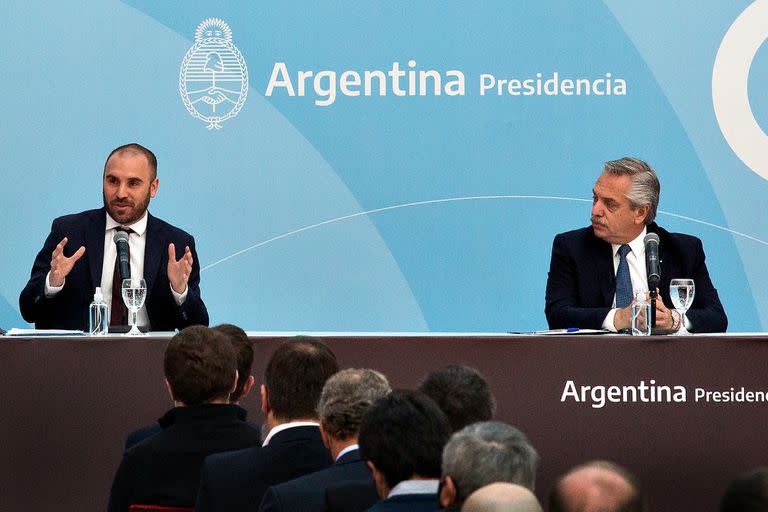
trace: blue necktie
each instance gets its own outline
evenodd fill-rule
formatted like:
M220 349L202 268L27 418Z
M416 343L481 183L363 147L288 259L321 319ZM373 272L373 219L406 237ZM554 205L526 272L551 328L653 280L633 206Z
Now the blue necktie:
M628 265L626 257L631 250L630 245L624 244L617 250L620 258L616 274L616 307L621 309L626 307L631 303L633 296L633 292L631 279Z

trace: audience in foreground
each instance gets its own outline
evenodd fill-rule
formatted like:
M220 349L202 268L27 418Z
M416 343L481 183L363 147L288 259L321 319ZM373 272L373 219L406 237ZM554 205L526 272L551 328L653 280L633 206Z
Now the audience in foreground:
M172 338L165 351L164 366L166 386L176 406L171 413L174 418L173 424L125 452L113 482L108 508L109 512L125 512L133 504L191 507L195 501L201 465L206 455L254 446L260 442L260 430L245 422L238 406L230 404L230 396L237 386L237 357L234 347L223 334L203 326L192 326L184 329Z
M720 512L768 512L768 467L763 466L755 469L736 478L727 488L722 498L720 505Z
M510 483L494 483L483 487L472 493L467 499L461 509L462 512L543 512L540 504L529 488Z
M539 458L538 454L525 435L516 428L501 422L483 422L470 425L453 434L443 450L442 459L442 486L440 494L440 502L444 509L459 509L468 496L480 488L495 482L503 482L517 484L533 490Z
M455 432L472 423L491 420L495 414L496 403L487 382L476 369L464 366L452 365L428 373L417 389L430 397L446 415L450 423L452 431Z
M393 391L390 395L377 401L364 415L360 430L359 441L361 455L367 462L373 474L379 496L382 500L371 508L371 512L397 511L432 512L438 508L437 494L439 482L442 450L450 435L450 426L445 415L432 400L422 393L411 391Z
M237 360L238 380L235 390L230 396L230 403L238 404L241 397L247 395L254 383L254 378L251 373L254 356L252 344L244 330L232 324L221 324L211 328L225 335L233 345L237 353ZM126 438L125 445L126 450L143 440L161 431L174 423L175 419L175 409L171 409L154 423L131 432ZM245 409L239 408L241 419L245 420L247 413Z
M638 480L627 470L616 464L606 461L592 461L572 469L558 480L553 487L549 499L549 512L645 512L647 508L646 501L640 489Z
M261 386L261 408L267 419L269 431L263 445L230 453L214 455L206 459L203 467L195 510L199 512L225 512L252 511L258 508L265 492L268 487L329 467L334 461L323 444L316 411L317 403L326 380L339 370L335 355L325 344L311 337L297 337L280 345L271 356L265 371L264 382Z
M332 467L268 488L260 507L260 511L315 512L325 509L326 490L329 485L347 481L368 481L374 497L375 491L372 475L359 453L358 436L363 415L374 402L390 393L391 389L387 380L381 373L368 369L346 369L335 374L325 383L317 408L323 442L335 462ZM377 500L373 500L353 504L361 510L366 509Z

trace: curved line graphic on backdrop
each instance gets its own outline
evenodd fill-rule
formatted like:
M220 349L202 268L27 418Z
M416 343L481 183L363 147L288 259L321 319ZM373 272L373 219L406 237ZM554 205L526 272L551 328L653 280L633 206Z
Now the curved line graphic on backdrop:
M356 213L350 214L320 222L281 234L236 252L202 268L201 272L209 269L245 253L281 239L285 238L326 225L354 218L397 209L441 203L480 200L522 199L565 201L583 202L590 203L591 199L554 196L526 195L489 195L487 196L471 196L435 199L393 205ZM704 221L673 213L658 210L658 214L662 214L700 224L727 232L759 243L768 246L768 242L747 234Z
M712 73L712 98L715 114L722 133L730 147L742 162L764 179L768 179L768 137L761 128L755 118L749 102L748 85L750 68L758 50L768 37L768 26L765 22L768 17L768 0L757 0L743 11L729 28L722 41L715 58Z

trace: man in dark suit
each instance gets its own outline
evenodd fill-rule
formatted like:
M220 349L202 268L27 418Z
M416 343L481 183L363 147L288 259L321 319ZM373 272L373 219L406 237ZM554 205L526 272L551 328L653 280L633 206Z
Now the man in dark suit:
M378 372L368 369L346 369L337 373L326 382L317 407L322 438L325 445L330 451L335 463L326 469L283 483L270 487L267 491L261 503L260 512L318 512L325 509L326 488L336 483L347 481L367 481L375 496L375 489L372 475L365 462L361 459L357 442L360 425L363 415L373 402L387 395L391 390L386 378ZM365 510L375 502L376 498L359 506L360 510Z
M238 382L235 389L230 396L230 403L238 406L240 398L248 394L254 383L254 378L251 372L254 357L253 346L246 333L243 329L232 324L220 324L211 329L220 332L225 335L235 348L237 355ZM172 425L175 421L176 409L171 409L154 423L131 432L127 437L125 443L125 451L136 444ZM240 407L240 418L245 420L248 412Z
M225 512L252 511L257 509L268 487L329 467L334 462L323 443L318 423L316 408L323 387L327 379L339 370L336 358L330 349L318 340L307 337L298 337L279 346L271 356L265 371L264 382L261 387L261 404L270 430L262 446L207 458L203 467L195 511L200 512Z
M593 190L593 202L590 227L560 234L555 237L547 283L545 312L550 328L589 328L619 331L630 328L632 295L634 291L648 292L644 239L646 233L656 233L659 238L659 255L661 275L656 303L656 330L676 331L684 327L694 332L724 332L727 327L727 318L716 290L710 279L701 242L698 238L666 231L654 223L659 199L660 185L655 172L643 161L633 158L623 158L619 160L606 162ZM670 282L672 278L692 278L695 284L695 297L684 324L678 312L671 309Z
M101 288L113 314L111 323L125 325L126 318L119 315L125 310L120 295L120 281L116 263L117 251L112 240L117 230L128 230L131 277L146 279L147 293L145 305L138 315L139 325L156 331L171 330L197 324L208 325L208 314L199 291L199 269L193 236L149 214L146 207L158 191L157 160L152 152L136 143L115 148L106 161L103 176L103 208L60 217L54 220L49 234L33 265L30 279L20 295L20 309L25 320L35 323L37 328L88 329L88 307L97 286ZM177 261L176 250L184 252Z
M372 472L381 501L371 508L370 512L408 511L413 512L432 512L438 508L438 488L441 469L441 452L451 433L450 426L446 416L430 398L418 391L393 391L390 395L377 401L364 415L359 434L360 451Z
M236 351L223 334L203 326L191 326L176 334L169 343L164 356L164 371L168 390L175 403L174 424L126 451L114 478L108 508L109 512L127 512L132 504L157 505L171 507L191 507L195 501L201 466L206 456L215 453L257 446L260 441L260 429L243 421L240 407L229 403L230 396L237 384Z

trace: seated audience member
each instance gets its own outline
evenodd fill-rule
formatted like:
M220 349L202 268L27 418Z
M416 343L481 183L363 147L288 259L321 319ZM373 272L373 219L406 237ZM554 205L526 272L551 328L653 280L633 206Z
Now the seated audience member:
M391 390L387 379L379 372L368 369L346 369L337 373L328 380L323 389L317 408L323 442L335 461L334 465L322 470L269 488L264 496L261 505L260 511L315 512L322 510L325 506L325 494L328 486L335 483L349 481L368 481L374 495L375 491L372 475L366 464L360 457L357 441L363 414L375 401L387 395ZM365 510L376 502L375 498L371 501L362 502L361 510Z
M430 397L448 417L453 433L472 423L491 420L495 412L496 403L488 384L477 370L466 366L451 365L432 372L426 376L417 389Z
M335 355L325 344L311 337L297 337L280 345L270 357L261 388L261 407L270 430L262 446L225 454L218 454L207 458L203 466L196 508L197 512L221 511L225 512L252 511L258 508L265 492L268 487L329 467L334 461L323 444L316 412L317 403L326 380L339 370Z
M172 338L165 352L164 369L167 388L176 405L173 415L175 419L172 425L126 451L114 478L108 508L109 512L125 512L133 504L191 507L195 502L201 466L206 455L254 446L260 442L260 430L242 420L239 407L228 403L237 383L237 358L234 347L223 334L203 326L193 326L184 329Z
M549 512L643 512L647 510L646 500L640 489L639 483L635 477L625 469L618 465L607 461L592 461L572 469L556 482L550 494L549 501Z
M730 483L723 496L720 505L720 512L764 512L768 511L768 467L761 467L740 476Z
M461 509L462 512L542 512L542 508L533 493L527 488L519 485L508 483L493 483L479 489L469 496Z
M238 379L236 388L230 397L230 402L237 405L241 397L246 395L254 384L254 378L251 374L251 370L254 356L253 347L244 330L232 324L221 324L211 329L225 334L234 345L237 353L237 361ZM154 423L130 433L126 438L125 445L126 450L141 441L157 433L174 423L175 409L172 409ZM246 419L247 412L242 407L239 411L242 419Z
M390 395L377 401L364 415L360 430L359 441L361 455L367 462L373 474L379 496L382 500L371 508L370 512L399 511L432 512L438 508L437 494L439 482L442 450L450 435L450 426L445 415L432 400L422 393L411 391L393 391Z
M453 434L443 450L442 461L442 478L443 484L440 495L440 502L443 508L459 508L469 495L478 489L495 482L505 482L521 485L533 491L539 457L536 451L522 432L512 426L499 422L483 422L470 425Z

